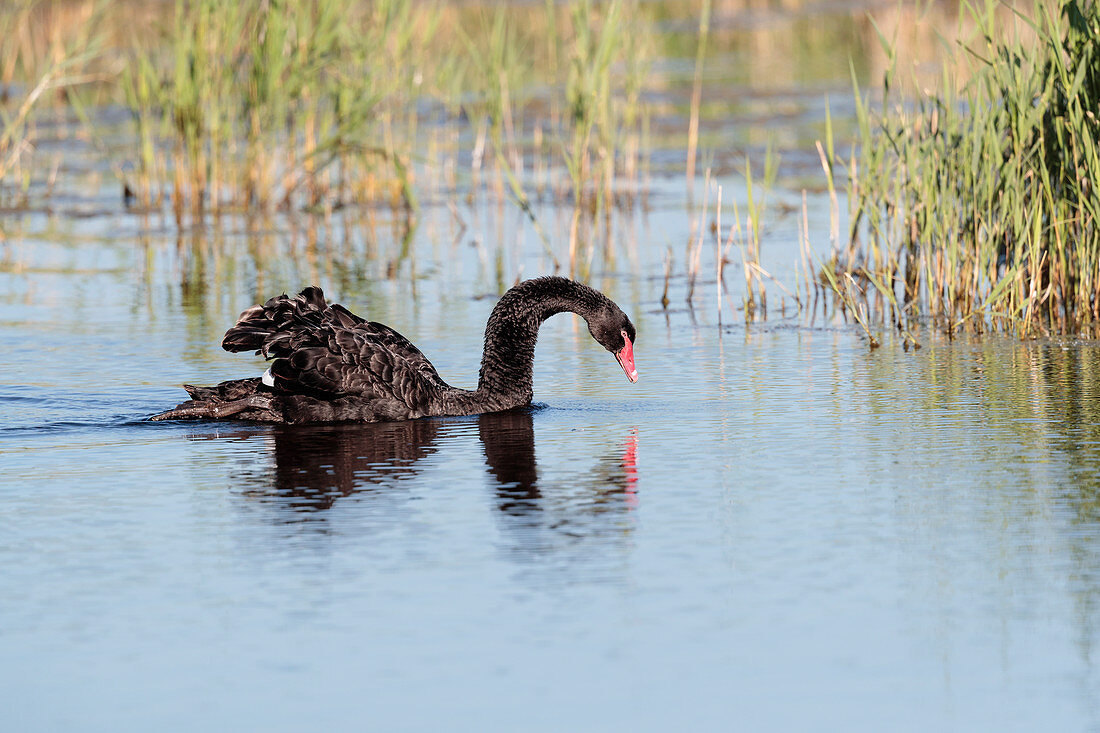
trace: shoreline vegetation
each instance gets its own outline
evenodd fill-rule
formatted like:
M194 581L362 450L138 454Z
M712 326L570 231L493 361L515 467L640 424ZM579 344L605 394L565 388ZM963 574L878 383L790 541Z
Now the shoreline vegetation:
M1023 337L1100 333L1100 241L1096 222L1100 93L1097 3L1063 0L1056 6L960 5L953 30L938 15L932 32L942 73L930 79L905 20L932 12L931 7L899 5L893 31L866 20L877 61L851 60L855 102L854 141L838 141L828 113L817 148L831 205L830 254L821 262L810 254L824 236L809 231L803 203L796 281L788 288L763 269L760 252L780 156L769 142L764 159L725 165L743 171L747 194L740 204L714 183L710 168L723 137L699 122L722 102L707 94L708 53L729 46L740 13L760 12L737 0L685 0L665 4L625 0L456 5L408 0L256 0L239 4L202 0L172 0L156 4L88 0L18 0L0 10L0 208L15 212L51 191L59 162L46 175L34 147L42 122L62 110L117 178L127 209L139 214L166 213L182 233L227 216L285 212L327 216L339 209L388 207L412 229L420 202L488 196L522 210L555 267L583 279L597 256L610 257L614 214L646 206L651 179L678 166L688 185L682 265L690 303L706 261L713 261L718 303L729 297L723 267L739 257L746 284L741 308L747 320L767 316L767 284L808 313L824 300L860 325L873 349L883 328L897 328L907 349L923 327L954 333L1004 332ZM569 211L568 241L552 246L535 211L535 202ZM662 64L671 58L684 60L680 95ZM121 111L110 130L103 129L96 110ZM671 246L665 259L665 306L674 257ZM846 192L850 225L842 233L841 192ZM668 141L669 118L685 122ZM677 166L667 166L668 151L680 151Z
M1100 334L1100 200L1094 187L1100 178L1100 15L1097 2L1065 0L1057 4L1037 4L1033 18L1016 13L1006 25L994 2L967 8L978 29L974 37L954 48L938 89L897 94L900 71L893 64L873 97L856 88L859 147L847 163L830 153L821 157L827 173L846 167L851 225L845 241L835 241L831 257L821 270L822 280L847 305L874 344L869 318L895 324L909 345L915 325L928 323L945 333L1000 331L1025 337ZM897 41L883 37L883 48L890 54ZM964 82L952 69L966 71Z
M458 174L470 190L485 184L529 212L531 196L549 196L595 215L608 206L632 203L641 191L648 119L640 95L652 58L652 21L641 14L637 0L519 5L422 3L409 0L256 0L238 4L204 0L179 0L158 5L161 14L136 20L127 33L125 12L150 12L92 0L66 3L24 0L0 12L0 33L10 39L0 60L0 89L15 114L5 114L0 179L10 188L28 175L23 159L33 139L33 110L51 100L86 111L97 105L120 105L129 116L132 145L117 173L134 203L141 208L170 207L180 228L221 213L330 210L345 206L383 204L414 211L419 187L456 186ZM453 178L444 182L415 180L430 153L448 162L430 173ZM19 199L3 193L9 207ZM54 23L55 32L35 33ZM539 171L528 170L540 157Z

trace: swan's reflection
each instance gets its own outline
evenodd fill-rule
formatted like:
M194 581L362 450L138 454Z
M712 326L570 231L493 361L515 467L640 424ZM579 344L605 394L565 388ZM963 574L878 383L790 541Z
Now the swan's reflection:
M329 509L338 498L416 476L417 461L438 451L435 444L439 423L430 419L368 425L296 426L277 426L273 433L274 480L269 492L283 500L287 508L297 512Z
M391 505L396 494L416 486L411 480L434 468L422 459L440 452L440 439L460 436L471 427L468 421L421 420L365 425L302 426L275 426L268 435L275 465L266 471L240 471L245 495L275 508L279 522L315 521L342 497L357 497ZM539 551L568 538L597 535L623 528L608 515L628 513L636 504L636 437L631 433L621 445L608 445L589 471L541 486L536 459L532 412L523 410L477 416L477 435L483 447L492 499L510 545L525 552ZM456 483L482 482L485 478L454 476Z
M583 540L621 540L630 529L629 515L637 505L636 434L633 430L621 446L609 446L597 458L595 465L583 473L569 466L577 456L567 451L569 457L564 466L555 466L550 479L540 479L536 465L531 413L523 412L482 415L479 420L479 436L484 447L490 473L495 480L493 488L502 532L508 551L518 559L533 559L554 551L585 546Z
M518 516L538 510L541 496L538 488L534 444L532 415L525 410L478 416L479 437L483 445L490 473L495 480L499 509L508 514Z

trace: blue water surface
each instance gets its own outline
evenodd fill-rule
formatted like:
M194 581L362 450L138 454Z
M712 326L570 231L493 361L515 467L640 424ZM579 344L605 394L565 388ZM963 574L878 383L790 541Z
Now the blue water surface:
M179 385L260 374L262 358L219 351L220 334L252 302L315 282L339 302L405 332L456 385L475 383L483 325L501 285L497 260L451 230L442 211L415 235L415 255L386 279L397 234L379 232L374 255L355 237L343 260L288 234L261 239L243 229L180 243L123 217L92 218L59 233L30 214L6 243L0 284L0 728L13 731L224 730L1096 730L1100 724L1097 615L1100 600L1100 367L1095 343L923 338L925 348L908 352L890 338L875 352L842 320L778 314L747 324L732 294L718 326L714 275L686 306L687 279L677 271L663 310L662 249L623 246L616 260L598 262L591 281L617 300L638 324L636 386L572 315L545 324L536 355L536 407L514 413L383 425L293 428L240 423L148 423L144 418L183 399ZM527 242L503 258L526 276L551 270L538 245ZM671 214L636 229L653 241L683 230L683 216Z

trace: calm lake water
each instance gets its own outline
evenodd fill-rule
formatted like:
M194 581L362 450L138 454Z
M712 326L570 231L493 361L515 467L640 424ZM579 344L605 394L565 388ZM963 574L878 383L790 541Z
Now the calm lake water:
M636 386L572 315L545 324L536 353L534 409L507 414L365 426L277 427L243 423L148 423L145 418L184 399L179 385L259 375L263 359L220 351L220 336L250 304L315 283L352 310L404 332L458 386L475 384L484 322L503 286L553 270L553 261L514 205L460 191L426 196L414 229L386 210L250 221L231 218L178 234L170 216L127 215L107 167L88 156L67 156L49 205L4 216L0 266L0 731L386 730L656 731L799 730L1100 730L1100 350L1096 343L955 340L922 333L923 349L907 352L888 335L873 353L855 329L830 314L799 315L771 282L768 319L745 324L741 262L734 248L719 325L712 242L707 243L692 308L687 307L686 246L703 192L687 207L683 180L655 175L647 207L615 215L610 249L593 255L590 282L616 300L638 325ZM805 121L821 127L823 86L848 95L848 58L841 53L831 76L812 54L785 75L778 103L769 82L706 78L744 104L737 118L704 124L704 136L722 162L724 134L758 150L770 125L791 145L780 180L802 180L819 165ZM796 283L801 195L776 191L763 240L763 264L784 284ZM828 251L828 201L811 191L808 216L814 249ZM572 211L538 206L538 215L559 258ZM674 264L669 309L662 308L664 257L671 247ZM742 183L720 170L726 201L746 202ZM733 40L729 59L757 56ZM680 167L682 149L654 157Z
M142 418L180 400L178 385L260 373L262 359L220 352L217 341L261 279L265 295L317 281L335 298L408 334L456 384L475 380L492 278L468 243L449 250L450 233L418 234L423 278L375 279L367 258L359 275L336 272L289 235L273 237L273 256L246 231L182 248L118 215L66 223L30 216L7 244L0 288L2 330L0 524L0 717L6 730L191 730L216 720L227 729L714 730L730 729L1095 730L1100 723L1096 653L1100 599L1100 354L1094 344L926 340L924 349L906 354L895 341L872 353L849 326L778 316L752 326L736 313L719 329L709 283L688 311L683 278L674 279L669 312L660 309L661 280L628 263L594 279L632 315L638 327L636 386L570 315L544 325L536 360L536 409L512 414L369 426L285 428L237 423L147 423ZM682 225L682 212L653 212L649 235Z

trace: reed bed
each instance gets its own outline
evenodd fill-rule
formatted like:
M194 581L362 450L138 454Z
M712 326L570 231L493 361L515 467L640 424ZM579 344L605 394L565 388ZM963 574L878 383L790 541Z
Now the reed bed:
M996 330L1022 335L1097 333L1100 322L1100 232L1095 184L1100 178L1100 8L1097 3L1065 0L1057 5L1037 4L1033 19L1017 14L1012 34L994 26L996 3L968 7L981 32L956 51L968 67L964 83L947 70L938 92L919 91L915 96L901 98L896 64L886 75L877 107L857 88L859 147L847 164L851 222L846 241L837 241L820 277L871 335L867 322L874 314L907 332L916 323L930 322L947 332ZM833 168L842 166L830 149L822 158L831 184ZM882 39L888 54L893 44Z
M0 187L0 206L14 209L27 204L33 167L48 167L55 171L48 176L51 188L56 174L57 162L43 166L33 161L38 135L37 112L57 100L80 113L87 103L80 98L82 90L107 82L113 76L101 59L102 33L100 29L102 14L99 7L90 3L68 8L48 8L32 0L14 0L0 6L0 114L0 183L15 183ZM41 28L50 28L48 33L41 32Z
M531 190L538 187L573 202L576 210L568 255L571 270L577 269L582 250L581 221L598 222L598 214L640 187L621 184L617 177L637 181L645 120L639 92L647 67L646 26L634 0L616 0L596 6L589 0L573 0L564 6L477 6L465 8L406 0L382 0L367 4L343 0L268 0L235 4L204 0L176 0L172 23L148 41L137 40L121 81L134 120L138 164L130 185L147 207L170 201L178 223L226 210L326 210L345 205L386 203L412 211L417 205L417 171L430 178L438 173L422 152L426 147L453 159L452 170L467 153L471 193L484 183L501 198L512 197L541 233L530 202ZM566 170L566 180L537 181L534 160L549 156L560 162L542 170ZM435 120L430 130L422 130L426 111ZM471 146L466 151L455 148L456 138ZM540 38L531 29L549 30Z
M694 15L679 34L657 35L668 7L634 0L572 0L514 4L336 0L174 0L154 6L122 0L18 0L0 7L0 34L7 40L0 58L0 197L26 185L36 109L51 102L85 109L94 104L122 104L130 113L131 146L102 146L131 206L142 211L171 211L181 231L227 212L254 215L277 211L328 214L337 209L389 206L404 216L407 237L420 199L485 196L515 203L541 237L552 262L584 278L596 257L613 264L612 211L644 202L650 157L650 105L645 95L668 80L651 71L656 58L694 58L690 100L674 113L687 120L674 145L685 153L688 197L720 142L699 131L707 55L728 52L740 36L730 29L745 3L686 0ZM902 42L882 42L886 82L873 98L857 89L860 144L851 160L841 161L832 143L831 119L820 153L832 200L831 258L812 273L808 231L799 238L804 282L790 294L801 309L823 285L872 337L875 317L897 324L909 341L913 325L929 319L947 330L1013 329L1026 334L1090 330L1100 323L1095 207L1097 77L1095 5L1066 2L1017 21L1020 33L1005 40L991 1L965 17L980 33L961 45L935 93L900 94ZM690 237L684 262L692 299L708 232L712 234L718 302L725 291L724 267L736 247L745 281L743 311L748 319L767 315L767 284L786 291L761 265L761 229L776 160L770 149L761 175L745 166L747 200L727 227L706 222L709 205L722 215L721 193L705 182L702 217L689 200ZM566 245L550 246L534 204L551 203L571 214ZM842 237L836 181L847 178L851 227ZM821 31L799 53L830 46L834 35ZM752 55L774 67L776 51Z
M223 210L320 209L362 201L388 200L408 208L414 205L407 144L394 129L405 130L420 82L410 58L432 42L435 26L402 0L386 0L366 6L337 0L223 3L212 0L177 0L172 21L159 38L137 39L121 80L134 120L139 147L137 173L132 185L146 206L170 197L177 222Z

